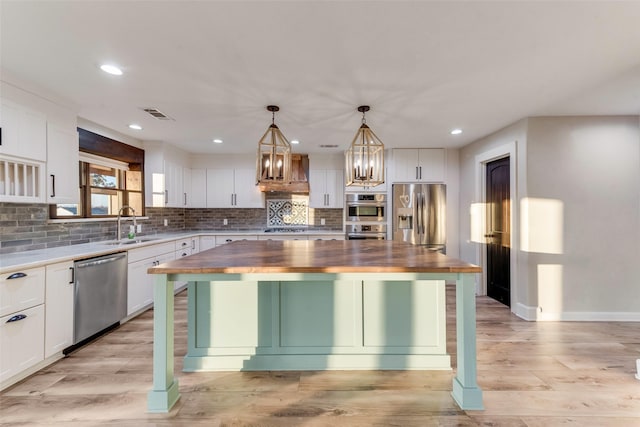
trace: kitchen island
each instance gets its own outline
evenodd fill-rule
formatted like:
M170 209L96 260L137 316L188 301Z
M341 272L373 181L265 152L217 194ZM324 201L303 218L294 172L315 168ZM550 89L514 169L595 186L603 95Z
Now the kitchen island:
M184 363L184 371L232 370L402 369L451 369L446 348L444 281L456 282L457 368L452 395L462 409L482 409L482 392L476 383L475 287L474 274L480 272L479 267L417 246L395 241L348 240L344 241L238 241L151 268L148 273L157 274L154 290L154 364L153 387L148 396L148 411L167 412L179 398L178 384L173 372L173 281L188 281L188 348Z

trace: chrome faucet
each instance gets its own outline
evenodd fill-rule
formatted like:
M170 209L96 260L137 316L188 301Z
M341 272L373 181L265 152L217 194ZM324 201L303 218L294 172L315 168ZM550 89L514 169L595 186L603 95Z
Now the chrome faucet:
M135 229L137 224L136 223L136 214L134 208L131 207L127 205L124 205L119 209L117 217L117 236L116 240L121 240L121 214L124 209L128 209L132 212L133 216L133 221L134 231Z

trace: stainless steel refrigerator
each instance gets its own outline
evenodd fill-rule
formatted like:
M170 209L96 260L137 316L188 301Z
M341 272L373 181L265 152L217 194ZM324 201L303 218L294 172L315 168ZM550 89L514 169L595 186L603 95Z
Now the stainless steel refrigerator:
M392 188L393 196L393 211L392 215L393 229L392 236L393 240L405 241L417 245L423 245L432 250L446 253L446 186L442 184L393 184Z

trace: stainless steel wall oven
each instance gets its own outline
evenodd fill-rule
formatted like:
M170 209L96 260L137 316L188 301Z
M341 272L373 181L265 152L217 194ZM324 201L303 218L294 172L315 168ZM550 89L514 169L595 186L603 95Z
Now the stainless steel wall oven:
M345 218L346 222L386 222L386 194L380 193L366 193L362 194L352 193L347 193L345 197Z
M346 236L345 236L347 240L386 240L386 224L352 224L346 226Z
M347 193L345 196L345 238L348 240L364 240L368 239L377 240L383 240L387 238L387 198L385 193Z

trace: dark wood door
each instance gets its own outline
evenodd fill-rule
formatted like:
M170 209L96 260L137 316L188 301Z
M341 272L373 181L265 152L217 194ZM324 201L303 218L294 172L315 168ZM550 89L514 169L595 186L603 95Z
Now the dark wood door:
M486 164L486 182L487 222L486 226L487 270L487 295L510 307L510 225L511 221L510 184L510 158L506 157Z

